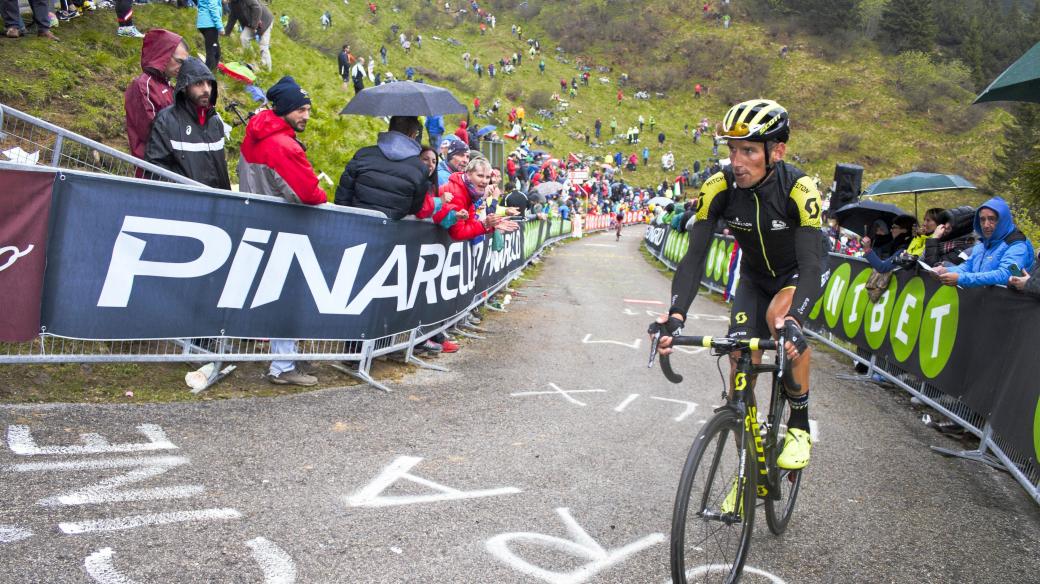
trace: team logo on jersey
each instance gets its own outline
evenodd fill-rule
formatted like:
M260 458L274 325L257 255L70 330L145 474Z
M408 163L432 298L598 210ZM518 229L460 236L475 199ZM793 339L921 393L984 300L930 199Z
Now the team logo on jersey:
M735 322L739 324L743 324L747 322L748 318L746 312L738 312L734 318Z
M776 231L779 230L783 230L788 229L788 225L784 221L775 219L772 222L772 230Z
M753 224L749 221L742 221L739 217L735 217L731 219L727 219L727 222L731 227L746 231L753 229Z

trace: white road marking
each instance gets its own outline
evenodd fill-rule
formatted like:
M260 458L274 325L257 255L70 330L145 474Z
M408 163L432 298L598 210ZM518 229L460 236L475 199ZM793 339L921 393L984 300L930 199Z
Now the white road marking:
M264 584L293 584L296 580L296 567L290 556L275 544L264 538L259 537L249 541L245 545L251 548L254 560L259 564L264 576ZM123 575L115 568L113 560L115 552L110 548L103 548L88 556L84 563L88 575L99 584L136 584L135 581Z
M373 480L366 486L352 495L344 498L347 505L353 507L383 507L485 497L519 493L520 489L512 487L467 491L458 490L411 474L408 471L424 459L419 457L401 456L388 466ZM402 479L414 482L440 492L436 495L382 496L381 493L393 484Z
M811 441L813 445L819 443L819 426L817 421L810 419L809 421Z
M168 440L161 427L154 424L141 424L136 429L147 438L148 442L138 443L112 444L97 433L80 434L81 445L59 446L38 446L32 436L28 426L16 425L9 426L7 430L7 440L9 448L17 455L26 456L63 454L68 455L139 452L179 448Z
M706 575L711 572L728 572L731 567L721 564L714 564L710 565L703 565L686 571L686 579L690 579L701 576ZM760 569L745 565L742 573L762 576L769 579L774 584L786 584L785 581L770 573ZM663 584L671 584L671 579Z
M8 525L0 525L0 544L6 543L10 543L26 539L32 536L33 532L29 530Z
M627 307L625 307L623 311L623 314L631 316L640 316L640 313L636 312L631 309Z
M674 419L675 422L680 422L687 417L693 414L699 404L693 402L668 398L651 396L651 399L668 402L671 402L685 405L685 410Z
M296 581L297 571L295 564L290 555L272 542L262 537L258 537L249 541L244 544L252 550L252 556L260 567L264 575L264 584L292 584Z
M64 494L45 498L38 501L42 506L81 505L129 501L162 500L190 497L199 494L205 489L201 486L181 485L177 486L139 489L116 490L122 486L146 480L163 474L172 467L186 464L190 461L186 457L163 456L151 457L40 463L24 463L13 465L7 469L18 472L96 470L131 467L136 469L127 473L106 479L96 484Z
M232 508L215 508L210 509L130 516L117 518L74 522L63 522L59 524L59 530L68 535L126 530L144 526L159 525L207 520L237 519L242 517L238 511Z
M664 305L664 302L656 300L652 300L630 299L626 298L622 300L625 302L639 304L660 305Z
M578 584L588 581L598 573L612 566L622 562L628 557L642 550L665 541L665 535L660 533L651 534L623 547L608 551L595 541L573 518L568 508L556 508L557 512L566 526L572 540L533 532L520 532L499 534L489 539L485 545L486 549L501 561L518 571L552 584ZM559 551L592 561L570 572L555 572L532 564L516 555L509 547L511 541L520 541L554 549Z
M133 580L129 579L117 571L113 564L114 551L110 548L105 547L89 555L85 560L84 565L89 576L96 582L100 584L138 584Z
M632 402L639 397L640 394L630 394L623 402L613 409L616 412L621 412Z
M698 354L708 350L707 348L703 347L674 346L673 348L675 351L687 354Z
M639 349L642 339L637 338L632 344L611 340L591 340L593 334L589 333L583 338L582 343L587 344L613 344L635 349Z
M583 247L597 247L612 248L616 248L616 245L604 244L598 244L588 243L586 244L582 244Z
M509 394L514 397L537 395L550 395L557 394L561 395L567 400L576 405L583 407L588 405L572 397L568 394L575 393L602 393L607 391L603 389L569 390L565 391L551 381L548 385L553 388L553 391L541 391L519 392Z

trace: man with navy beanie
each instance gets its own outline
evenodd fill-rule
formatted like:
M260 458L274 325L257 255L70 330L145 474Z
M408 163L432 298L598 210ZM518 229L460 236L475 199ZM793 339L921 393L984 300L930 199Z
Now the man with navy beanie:
M317 206L328 202L327 195L319 186L319 180L306 156L305 146L297 139L296 134L304 132L311 113L311 100L307 92L300 87L291 76L285 76L267 90L267 97L273 109L264 110L250 119L241 147L238 171L240 182L240 191L281 197L290 202ZM271 362L268 378L274 384L315 385L318 380L313 376L304 374L296 369L294 360L281 360ZM271 339L271 353L276 354L291 354L297 352L295 339Z

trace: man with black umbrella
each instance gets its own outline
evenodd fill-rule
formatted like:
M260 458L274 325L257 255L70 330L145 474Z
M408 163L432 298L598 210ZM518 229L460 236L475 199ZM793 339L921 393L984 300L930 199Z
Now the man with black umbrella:
M428 170L418 157L422 148L416 139L421 128L418 118L413 116L394 116L390 119L388 131L379 134L376 145L360 149L346 166L336 191L335 204L340 205L376 210L395 220L417 213L422 207L429 185Z

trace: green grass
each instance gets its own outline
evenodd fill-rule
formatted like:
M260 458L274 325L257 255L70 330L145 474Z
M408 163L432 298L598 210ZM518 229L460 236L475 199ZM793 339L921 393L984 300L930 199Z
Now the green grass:
M318 8L311 2L281 1L272 8L276 18L284 12L294 19L295 42L276 24L272 36L274 72L259 75L259 85L266 87L285 74L292 74L314 97L314 116L302 139L316 168L336 180L356 149L372 144L385 122L369 118L337 115L354 93L342 87L335 57L343 43L350 43L356 55L377 58L380 44L389 48L390 69L400 79L406 66L412 64L427 81L448 87L468 106L477 95L487 107L497 97L503 104L502 118L512 105L526 104L528 119L546 127L540 134L554 143L553 153L563 156L572 151L600 155L619 149L628 154L650 144L652 166L625 177L630 182L648 186L672 178L653 166L666 148L675 152L679 169L710 156L710 139L696 145L682 135L682 127L705 116L717 121L729 104L723 96L739 92L747 64L778 52L779 43L742 43L739 38L768 38L761 30L738 21L727 31L697 19L666 19L673 2L647 2L647 10L659 17L664 39L645 57L611 49L611 45L589 45L587 58L600 64L616 53L639 61L616 63L611 79L620 71L645 67L676 67L683 45L699 38L729 55L706 82L714 91L702 99L692 99L692 79L665 99L634 100L634 87L625 88L626 99L616 107L616 85L597 82L603 74L593 71L591 87L582 87L566 113L568 124L539 119L529 100L559 89L559 79L579 75L576 66L555 61L555 43L538 28L538 22L550 17L547 9L533 22L524 23L525 35L540 38L548 70L539 76L536 62L525 53L523 64L514 75L480 79L464 69L461 54L467 50L483 64L529 47L509 34L509 25L519 20L512 12L500 13L497 28L482 37L472 19L459 23L423 2L400 2L401 12L393 13L389 3L381 3L378 17L370 17L363 2L328 2L335 26L321 31ZM801 167L828 185L837 161L863 164L866 182L922 167L961 174L980 183L990 168L1006 112L989 108L971 129L958 133L946 132L928 112L912 113L895 87L894 60L866 46L852 57L830 61L817 56L808 47L793 51L789 59L767 59L768 80L748 83L790 107L795 133L788 152L802 159ZM63 40L59 45L29 38L0 43L0 100L120 148L126 148L121 91L139 71L139 40L115 37L112 12L99 10L56 29ZM641 114L655 117L668 139L663 149L645 129L643 144L589 148L567 134L591 130L596 116L604 121L604 139L609 136L609 118L616 115L621 132ZM155 5L134 8L139 28L164 27L184 35L197 53L202 38L194 28L194 11ZM419 31L424 47L405 55L388 29L396 22L410 36ZM255 49L243 51L236 35L221 38L225 60L257 61ZM222 98L250 102L239 84L222 79ZM949 108L967 108L971 95L964 91ZM891 201L912 209L912 198L896 197ZM939 203L960 202L964 197L946 194ZM448 117L446 126L452 131L459 117ZM243 130L236 127L232 142L240 141ZM480 119L480 124L492 123L505 121ZM458 39L459 47L448 43L448 38ZM238 152L227 153L233 163Z

